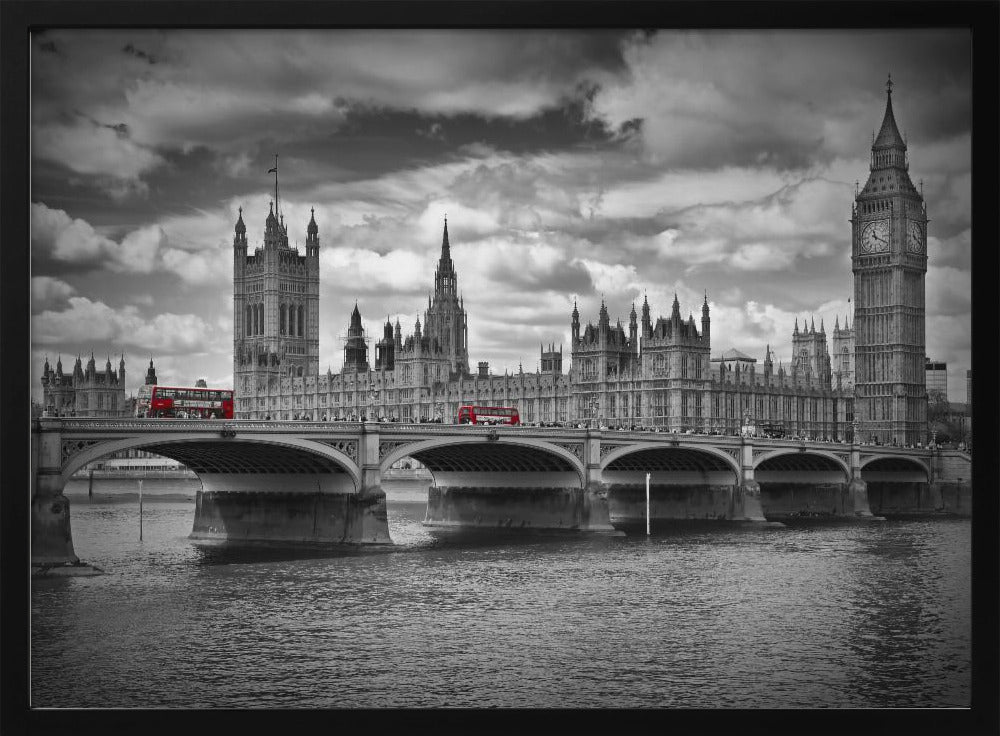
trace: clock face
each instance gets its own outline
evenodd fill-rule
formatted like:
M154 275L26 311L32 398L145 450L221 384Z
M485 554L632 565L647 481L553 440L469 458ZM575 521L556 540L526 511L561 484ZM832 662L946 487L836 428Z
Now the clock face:
M885 220L880 220L869 223L865 226L861 234L860 245L861 252L866 253L872 253L887 252L889 249L889 233L888 222Z
M924 233L921 223L910 221L907 226L907 247L910 252L921 253L924 251Z

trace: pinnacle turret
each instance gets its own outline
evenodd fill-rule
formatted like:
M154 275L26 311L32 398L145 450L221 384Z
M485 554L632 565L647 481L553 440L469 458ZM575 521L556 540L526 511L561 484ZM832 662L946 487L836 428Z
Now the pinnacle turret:
M311 208L311 218L308 224L307 229L307 235L318 235L318 226L315 220L314 212L314 208Z
M239 214L238 219L235 226L235 232L237 236L245 236L246 231L246 227L242 217L242 207L239 207Z

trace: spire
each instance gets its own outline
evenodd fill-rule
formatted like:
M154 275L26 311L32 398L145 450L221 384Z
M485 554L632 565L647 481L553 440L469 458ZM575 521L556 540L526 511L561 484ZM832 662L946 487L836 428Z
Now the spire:
M633 300L630 315L630 323L634 324L637 320L637 313L635 309L634 301Z
M814 318L811 318L810 330L810 334L814 334L815 332Z
M702 310L704 315L708 316L707 315L709 311L709 305L707 299L707 290L706 288Z
M314 235L318 234L318 227L314 215L314 208L311 208L311 218L308 224L307 229L307 235Z
M238 236L244 236L246 231L246 227L242 217L242 207L239 207L239 214L237 222L235 226L235 231Z
M795 319L795 324L793 332L793 335L797 335L799 334L799 330L797 316Z
M886 84L886 91L887 95L885 112L883 121L880 130L873 143L873 149L878 148L897 148L906 149L906 144L899 132L894 116L891 97L893 84L890 75Z
M820 331L819 331L821 335L825 334L824 322L822 316L821 318L821 324Z
M572 315L573 320L578 321L579 317L579 315L576 298L574 298L574 305Z
M835 321L834 332L835 333L839 332L839 315L835 317Z
M441 257L441 261L444 262L450 261L450 247L447 222L447 217L445 214L444 221Z
M674 297L672 307L671 318L674 319L680 320L679 302L677 296L676 291Z

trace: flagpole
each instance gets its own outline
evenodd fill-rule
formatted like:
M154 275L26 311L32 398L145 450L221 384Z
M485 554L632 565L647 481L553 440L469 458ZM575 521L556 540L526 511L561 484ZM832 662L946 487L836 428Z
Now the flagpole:
M140 542L143 538L143 497L142 493L143 487L143 480L140 478L138 482L139 488L139 520Z

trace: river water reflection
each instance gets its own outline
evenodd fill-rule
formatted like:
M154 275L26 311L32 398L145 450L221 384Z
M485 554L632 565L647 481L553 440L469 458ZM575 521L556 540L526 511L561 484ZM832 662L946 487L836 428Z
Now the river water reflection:
M967 519L934 519L860 523L808 523L775 530L704 525L662 528L623 537L533 536L437 532L422 526L425 494L404 487L389 491L388 512L394 548L292 558L283 551L238 552L192 545L193 501L146 501L143 542L138 541L138 505L71 496L74 544L79 557L108 571L105 576L34 582L31 600L31 692L32 706L89 707L670 707L723 708L968 706L971 692L971 522Z

